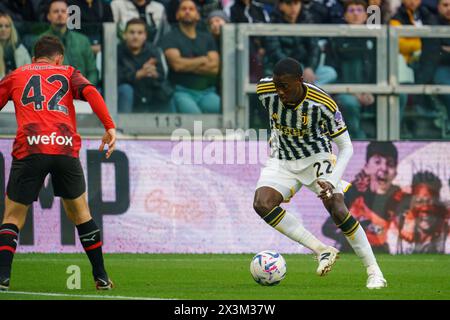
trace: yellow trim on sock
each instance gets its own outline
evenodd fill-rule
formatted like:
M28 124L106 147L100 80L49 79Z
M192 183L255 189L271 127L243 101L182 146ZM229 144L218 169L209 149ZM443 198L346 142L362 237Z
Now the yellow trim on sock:
M284 218L286 211L284 210L270 223L269 223L272 227L276 227L276 225L278 225L280 221Z
M263 217L261 218L264 219L269 215L277 208L279 207L277 206L275 206L270 212Z
M336 226L338 227L342 226L351 216L350 212L349 211L343 222Z
M350 237L355 233L359 226L359 222L357 222L353 228L349 231L347 233L343 233L348 237Z

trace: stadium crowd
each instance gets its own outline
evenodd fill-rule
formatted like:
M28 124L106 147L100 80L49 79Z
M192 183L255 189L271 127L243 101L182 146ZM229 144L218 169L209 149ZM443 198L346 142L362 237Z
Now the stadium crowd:
M16 68L31 61L33 45L42 34L57 35L66 47L65 63L75 66L94 84L102 88L102 22L117 22L118 48L118 89L119 113L141 112L220 113L220 61L221 47L220 38L221 26L227 23L342 24L365 24L368 18L368 6L375 5L380 8L381 16L380 23L391 26L408 25L419 27L423 25L450 25L450 0L342 0L102 0L0 0L0 77L4 76ZM327 38L278 36L274 37L252 37L250 43L250 79L254 83L264 76L269 75L275 62L287 56L295 58L303 64L305 80L319 85L334 83L376 83L376 44L373 38ZM399 43L399 79L401 83L432 84L450 85L450 38L400 38ZM376 96L369 92L360 94L340 94L335 96L342 110L352 137L356 139L374 138L361 124L365 118L375 119ZM450 116L450 95L442 95L435 99L429 96L400 94L401 117L407 110L413 110L417 115L426 117L435 116L441 112ZM71 17L67 8L76 4L81 10L81 28L68 28L67 23Z

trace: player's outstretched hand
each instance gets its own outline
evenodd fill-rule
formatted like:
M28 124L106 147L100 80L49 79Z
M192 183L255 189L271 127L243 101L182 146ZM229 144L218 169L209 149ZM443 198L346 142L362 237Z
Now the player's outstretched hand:
M333 195L333 188L332 184L326 181L322 180L318 180L317 182L318 184L322 189L322 190L318 196L323 201L331 199Z
M111 128L106 131L102 138L102 142L99 148L99 151L103 151L106 143L108 146L108 150L106 153L106 158L108 159L111 155L115 148L116 136L116 130L113 128Z

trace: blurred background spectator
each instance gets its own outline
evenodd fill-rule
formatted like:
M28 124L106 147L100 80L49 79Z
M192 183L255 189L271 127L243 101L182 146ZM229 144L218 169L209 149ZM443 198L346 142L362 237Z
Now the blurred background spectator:
M339 83L376 83L376 40L372 38L360 38L348 37L346 38L336 38L332 40L330 45L331 51L329 55L333 65L337 71ZM361 116L363 112L373 114L373 119L375 119L375 112L374 107L375 97L370 93L361 93L357 94L338 94L337 101L340 107L349 130L350 136L354 139L363 139L368 136L363 128ZM362 25L366 23L367 17L367 6L365 0L348 0L344 8L345 12L344 17L345 22L350 25ZM371 110L363 110L369 108Z
M214 39L220 55L221 52L221 29L223 25L230 22L229 18L228 17L223 10L213 10L208 16L207 20L208 24L208 28Z
M193 0L196 6L200 16L198 23L198 27L202 29L206 29L206 23L209 13L215 10L219 10L223 9L221 0ZM179 23L176 16L179 5L182 0L169 0L168 9L168 20L170 24Z
M31 59L30 55L27 50L20 42L18 36L17 31L11 18L8 14L0 12L0 78L2 78L9 73L19 67L23 65L31 63Z
M265 23L270 21L269 15L265 9L263 4L252 0L235 0L229 11L230 18L233 23Z
M266 54L268 63L265 63L265 75L271 75L274 64L278 61L287 57L291 57L299 61L302 65L304 71L303 76L305 81L319 85L330 83L336 80L337 76L336 72L332 67L319 64L321 53L317 38L311 37L273 36L275 37L267 37L265 42ZM300 0L279 0L277 8L273 12L271 18L271 23L287 23L291 24L312 23L314 21L304 21L306 15L302 13L302 4Z
M114 21L118 23L120 32L123 32L128 21L133 18L140 18L146 22L148 27L147 34L148 32L148 41L156 45L161 39L170 29L167 19L167 16L165 8L161 3L153 0L113 0L111 3L111 8L113 13Z
M79 31L86 35L89 39L91 43L91 47L95 55L101 51L102 35L102 23L107 22L114 22L113 17L110 5L105 3L101 0L68 0L68 6L75 5L80 8L81 16L81 22L82 26Z
M344 2L346 1L340 0L306 0L309 2L314 2L320 5L321 6L326 8L326 17L324 21L324 23L336 24L343 24L344 22L343 18L344 14Z
M39 0L38 1L28 0L2 0L0 3L0 11L8 14L16 24L17 23L25 21L30 22L37 21L38 17L37 13Z
M402 136L412 137L431 136L439 133L433 122L437 114L436 108L429 96L417 95L410 95L402 94L400 97L400 108ZM430 38L407 37L409 38L399 38L398 73L398 81L402 84L423 84L427 81L422 72L424 65L419 62L428 59L421 55L432 42ZM436 18L426 6L422 5L422 0L402 0L402 4L390 21L390 26L414 26L419 28L425 25L436 25ZM404 116L408 113L407 117Z
M97 85L98 81L98 71L96 67L96 62L94 54L91 48L91 44L87 36L72 30L69 30L67 26L68 14L67 10L68 6L66 1L62 0L53 0L50 5L48 10L47 18L50 23L48 30L41 35L53 35L59 38L63 42L65 49L64 64L71 65L78 69L92 84Z
M118 68L119 98L118 104L119 112L127 113L134 112L159 112L166 113L174 111L171 101L173 90L167 78L167 67L164 56L161 49L147 42L147 26L144 20L138 18L134 18L128 21L123 35L124 41L118 46Z
M208 27L210 32L214 39L219 53L219 57L222 57L221 30L223 25L230 22L228 17L223 10L213 10L208 16ZM219 95L221 94L221 71L219 67L219 71L216 83L216 90Z
M433 38L431 39L427 39L427 45L424 46L423 53L420 60L420 75L423 79L422 83L433 83L439 85L450 85L450 38ZM450 26L450 0L439 0L438 9L439 14L437 20L437 24L441 26ZM450 132L450 94L439 96L440 101L443 105L446 121L444 124L446 131Z
M380 20L381 24L385 24L383 25L389 24L392 16L392 8L390 2L390 0L368 0L368 6L379 6L381 15ZM367 12L370 13L372 12Z
M200 20L200 15L197 9L195 2L191 0L182 0L177 11L176 17L179 23L162 39L161 47L162 47L166 56L170 69L169 77L175 86L174 101L178 112L185 113L218 113L220 110L220 98L216 91L217 78L219 71L219 64L220 58L215 43L214 39L209 32L197 29L197 25Z
M436 25L434 16L426 7L421 5L421 0L402 0L402 4L390 21L390 26L396 26L407 25L419 27L426 25ZM400 53L399 60L399 81L403 83L414 83L414 70L417 69L417 64L419 60L422 49L422 42L420 38L413 37L415 38L399 38L399 49Z
M229 9L230 19L232 23L266 23L270 22L270 17L263 4L252 0L235 0ZM250 81L254 83L258 82L263 76L264 65L263 67L265 51L263 44L263 37L250 37L250 71Z

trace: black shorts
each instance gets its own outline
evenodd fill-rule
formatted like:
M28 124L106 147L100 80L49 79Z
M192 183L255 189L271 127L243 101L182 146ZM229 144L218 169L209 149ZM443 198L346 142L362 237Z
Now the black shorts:
M28 205L37 200L46 176L50 173L55 196L58 196L67 199L75 199L82 195L86 189L86 185L83 170L79 158L62 155L34 154L19 160L13 157L7 188L7 194L9 199L22 204Z

